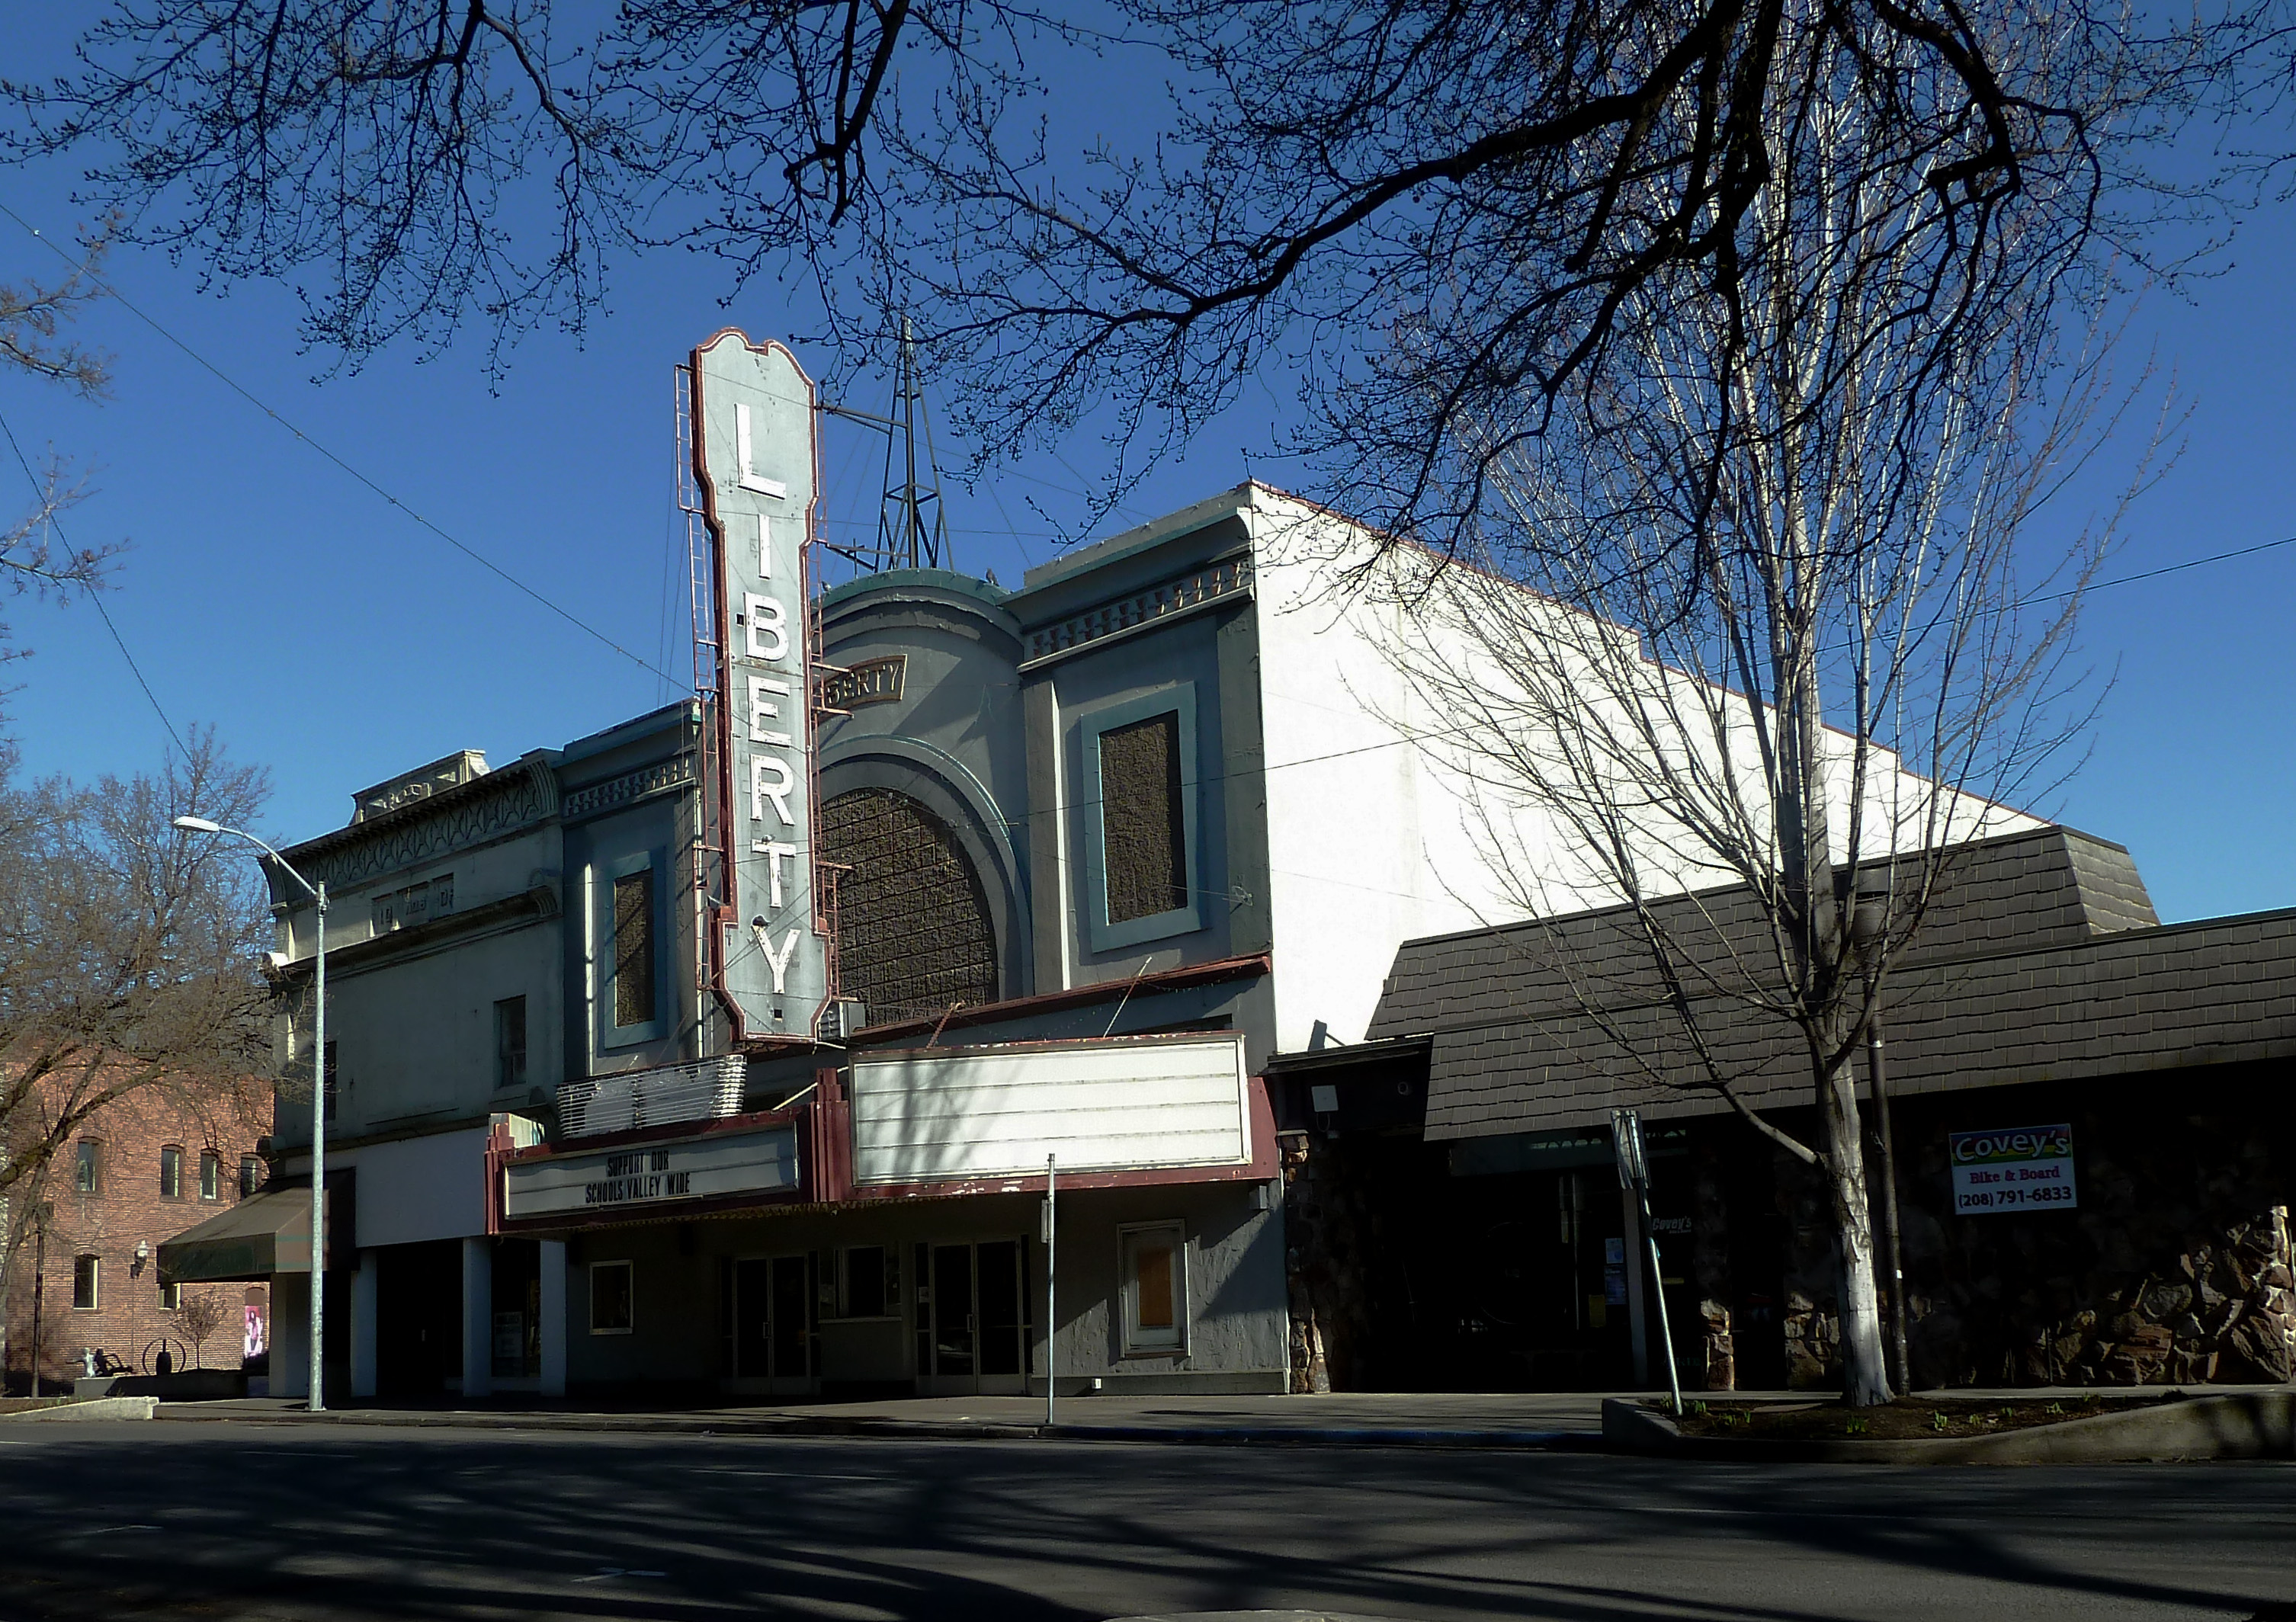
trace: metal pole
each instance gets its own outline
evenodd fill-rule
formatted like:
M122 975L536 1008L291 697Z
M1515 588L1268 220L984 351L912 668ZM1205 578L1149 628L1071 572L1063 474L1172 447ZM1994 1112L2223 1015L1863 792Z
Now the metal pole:
M1642 1223L1650 1254L1653 1287L1657 1303L1661 1342L1664 1347L1674 1414L1678 1418L1683 1414L1683 1408L1676 1353L1671 1341L1669 1319L1664 1292L1665 1282L1660 1264L1658 1241L1649 1205L1646 1183L1638 1186Z
M290 864L279 851L256 835L186 813L173 818L173 827L184 831L235 837L255 846L314 898L316 912L314 979L314 1078L311 1192L308 1325L308 1411L324 1412L324 1281L325 1253L325 1116L327 1076L325 1056L325 921L329 903L324 882L315 885Z
M1885 1256L1890 1282L1891 1378L1899 1396L1910 1393L1907 1315L1904 1284L1891 1108L1887 1085L1881 1018L1877 1012L1869 1029L1869 1072L1881 1154L1883 1187L1882 1212Z
M1046 1424L1048 1429L1054 1424L1055 1350L1057 1326L1056 1306L1056 1255L1055 1156L1047 1154L1044 1232L1046 1253Z
M316 911L314 1038L315 1047L310 1241L309 1341L309 1413L324 1412L324 1270L325 1256L325 1111L327 1086L325 1028L325 930L328 902L324 881L315 889Z
M31 1396L37 1397L42 1394L40 1365L44 1347L45 1246L45 1230L44 1221L36 1229L35 1287L32 1333Z
M1638 1221L1647 1248L1658 1310L1660 1337L1665 1351L1674 1412L1678 1417L1682 1412L1679 1380L1664 1292L1664 1280L1648 1192L1649 1180L1647 1159L1638 1111L1629 1108L1611 1110L1614 1153L1629 1223ZM1646 1364L1639 1361L1636 1372L1637 1382L1645 1376ZM1640 1293L1630 1285L1630 1301L1639 1303Z

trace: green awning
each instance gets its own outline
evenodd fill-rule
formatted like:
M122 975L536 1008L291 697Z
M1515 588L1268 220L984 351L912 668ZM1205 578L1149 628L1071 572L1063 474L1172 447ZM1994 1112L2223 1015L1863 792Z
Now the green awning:
M308 1274L310 1270L310 1192L308 1186L259 1192L159 1246L158 1271L160 1282L260 1282L280 1273Z

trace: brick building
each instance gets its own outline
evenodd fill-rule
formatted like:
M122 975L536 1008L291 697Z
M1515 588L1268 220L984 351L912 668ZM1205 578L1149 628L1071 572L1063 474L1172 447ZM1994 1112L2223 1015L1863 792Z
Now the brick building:
M248 1354L268 1345L268 1290L260 1284L161 1284L157 1263L161 1242L226 1208L262 1185L265 1167L256 1150L271 1109L268 1086L250 1081L240 1088L144 1088L96 1112L37 1177L17 1186L4 1203L5 1372L9 1390L29 1389L37 1329L41 1379L67 1381L84 1370L86 1353L98 1352L103 1367L149 1375L168 1368L238 1369ZM212 1325L201 1324L201 1300L213 1302Z

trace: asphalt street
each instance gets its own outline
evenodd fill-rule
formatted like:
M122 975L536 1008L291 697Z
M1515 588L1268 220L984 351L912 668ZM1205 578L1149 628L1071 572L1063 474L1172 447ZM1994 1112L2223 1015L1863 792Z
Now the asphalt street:
M386 1429L234 1424L42 1423L0 1428L0 1618L636 1618L704 1622L735 1617L1056 1619L1285 1606L1413 1618L2244 1618L2296 1599L2296 1466L2284 1464L1997 1470L1685 1465L1579 1454L1037 1442L909 1442Z

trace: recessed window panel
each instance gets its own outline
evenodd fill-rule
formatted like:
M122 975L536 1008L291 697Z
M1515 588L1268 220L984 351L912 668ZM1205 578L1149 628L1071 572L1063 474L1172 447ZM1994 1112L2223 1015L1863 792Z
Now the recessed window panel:
M651 869L642 869L613 880L613 987L614 1022L617 1027L646 1025L655 1019L656 986L654 877Z
M1113 925L1181 909L1188 905L1180 715L1173 709L1105 731L1099 739L1100 788L1105 867L1107 922Z

